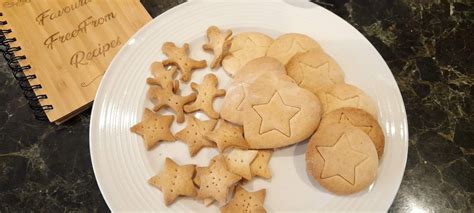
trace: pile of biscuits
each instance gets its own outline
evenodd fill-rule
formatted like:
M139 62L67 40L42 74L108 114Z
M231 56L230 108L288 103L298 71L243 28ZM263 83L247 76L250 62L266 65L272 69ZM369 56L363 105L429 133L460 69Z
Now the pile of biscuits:
M195 197L207 206L216 201L221 205L221 212L264 212L265 189L249 192L241 185L257 176L266 179L271 179L269 163L273 150L301 142L311 137L306 154L307 171L326 189L337 194L348 194L362 190L372 183L376 176L379 159L383 155L384 135L376 119L377 108L370 98L361 90L344 82L343 72L336 62L322 50L318 43L306 35L294 33L285 34L275 39L259 32L244 32L233 36L231 31L212 26L207 29L208 42L202 46L205 51L211 51L214 56L210 66L213 69L223 68L232 79L231 86L224 90L218 88L218 78L213 74L207 74L201 83L190 82L192 94L181 95L180 82L174 78L179 71L181 83L189 83L193 71L207 67L206 60L195 60L189 56L189 44L184 44L181 48L170 42L163 43L162 51L168 58L161 62L154 62L151 66L152 77L147 79L149 87L147 96L154 105L152 110L146 108L141 122L131 127L131 131L143 137L146 149L153 149L159 142L180 140L187 144L190 156L195 156L203 147L217 147L220 153L209 161L208 166L180 165L167 158L161 171L148 181L162 191L166 205L173 203L178 196ZM175 116L178 123L187 122L186 127L174 134L169 130ZM213 108L213 100L222 95L224 99L219 111ZM175 115L162 115L155 113L166 107L171 109ZM210 119L201 120L191 113L202 111Z

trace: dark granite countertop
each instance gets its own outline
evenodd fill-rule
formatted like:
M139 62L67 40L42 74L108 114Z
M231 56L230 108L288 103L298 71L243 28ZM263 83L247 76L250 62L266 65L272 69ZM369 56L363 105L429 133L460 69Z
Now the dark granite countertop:
M474 75L474 2L466 0L344 0L342 1L326 1L334 4L330 9L353 25L368 38L386 60L394 75L401 90L406 106L410 131L408 160L402 184L390 210L394 212L401 212L421 210L441 212L474 212L474 117L473 113ZM35 121L18 85L7 67L6 63L2 58L0 67L0 212L19 211L109 211L97 186L90 160L88 138L90 109L61 126ZM182 0L141 0L154 17L183 1Z

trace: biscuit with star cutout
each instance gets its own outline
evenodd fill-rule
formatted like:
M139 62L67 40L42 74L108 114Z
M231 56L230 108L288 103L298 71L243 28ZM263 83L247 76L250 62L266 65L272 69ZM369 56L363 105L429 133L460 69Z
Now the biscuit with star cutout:
M222 65L224 69L230 76L234 76L242 67L250 61L257 58L265 56L267 51L269 47L273 42L273 38L270 37L262 33L256 32L244 32L238 34L233 37L229 53L222 61Z
M303 53L298 53L292 57L286 66L287 71L289 76L294 79L299 86L309 90L316 94L317 91L324 87L340 83L344 83L344 75L341 69L334 59L319 48L315 48Z
M155 146L161 141L174 141L176 140L170 130L170 127L173 121L174 116L170 115L157 115L152 111L148 109L145 109L142 119L142 121L135 125L131 127L131 131L143 137L146 149L149 150Z
M322 106L322 111L323 117L332 111L345 107L350 107L357 108L363 110L367 112L376 118L378 113L376 104L373 101L365 92L355 86L348 84L341 83L343 84L336 84L326 87L322 89L317 92L317 96L318 96Z
M273 57L277 59L285 66L288 62L295 54L305 52L311 49L321 49L320 45L315 41L311 38L309 36L297 33L289 33L280 36L271 44L265 56Z
M229 147L236 147L246 149L249 145L245 140L243 135L243 131L242 127L228 122L222 119L220 119L218 124L216 128L211 132L207 133L205 136L210 140L216 143L218 148L220 152L222 152Z
M181 48L177 47L173 42L165 42L162 47L162 51L168 58L161 63L166 66L170 65L174 65L178 67L179 72L181 73L181 80L187 82L191 79L191 77L193 70L198 69L204 68L207 66L207 62L204 60L196 60L192 59L189 55L189 44L185 43Z
M179 165L175 163L172 159L166 157L164 168L160 171L158 175L154 176L148 180L149 184L150 184L158 188L162 191L166 207L170 205L180 196L185 196L192 197L196 196L197 192L194 186L192 178L195 170L195 165Z
M233 199L226 205L221 208L221 213L265 213L266 211L263 205L265 199L266 193L266 189L261 189L257 191L251 192L247 191L240 185L236 187Z
M251 149L270 149L282 147L298 143L310 137L319 125L321 114L321 108L318 98L311 92L298 86L294 82L280 81L275 87L267 86L264 81L258 86L262 89L254 90L250 90L249 93L260 93L257 95L248 97L247 101L250 107L246 107L242 115L243 119L244 136Z
M187 126L180 131L175 134L176 138L185 142L188 146L189 152L192 157L196 155L202 148L207 147L216 147L215 143L214 143L203 136L211 131L212 131L217 122L218 121L213 119L207 120L200 120L193 115L189 115L186 120L187 120Z
M364 132L370 137L376 148L379 159L382 157L384 150L384 146L385 142L383 130L374 117L368 113L362 110L355 108L342 108L331 112L324 116L320 124L322 126L331 124L336 123L348 124L354 126L358 128Z
M212 51L214 55L214 57L211 63L210 67L214 69L220 67L221 64L224 57L225 56L229 53L229 49L231 48L231 44L232 38L231 39L232 32L233 31L229 30L222 31L218 28L215 26L211 26L207 29L207 33L208 43L207 43L203 45L203 49L207 51Z
M151 101L154 105L153 111L158 111L164 107L168 107L172 109L176 115L176 122L180 123L184 122L185 118L183 109L184 105L195 100L197 95L195 93L185 96L176 95L171 87L163 88L159 86L150 86L149 90L148 90L147 94Z
M225 159L228 170L235 174L236 174L246 179L246 180L250 180L252 177L251 169L250 165L257 155L259 151L253 150L247 150L233 149L231 152L226 155Z
M308 144L306 154L306 162L307 172L323 187L329 191L341 195L352 194L363 190L369 186L374 181L377 174L378 164L379 163L376 148L368 135L358 128L350 125L334 123L320 127L317 132L313 135Z
M197 97L194 102L184 106L184 111L189 113L200 110L204 112L208 117L215 119L219 118L219 113L215 111L213 106L213 102L216 97L224 96L226 92L222 89L217 89L218 81L217 77L213 74L207 74L204 78L202 84L197 84L193 82L191 84L191 88L197 93Z

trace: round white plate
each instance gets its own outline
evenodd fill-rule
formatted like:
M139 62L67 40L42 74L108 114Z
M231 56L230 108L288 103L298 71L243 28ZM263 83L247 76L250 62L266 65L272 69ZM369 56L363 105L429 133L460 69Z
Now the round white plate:
M265 207L269 212L280 211L285 212L327 210L331 211L346 210L368 210L387 211L397 192L404 172L408 148L408 130L403 100L393 76L383 59L372 45L353 27L337 16L323 8L311 3L292 4L281 1L230 2L212 1L192 1L180 5L166 12L153 20L132 37L116 56L103 79L97 94L93 108L90 127L90 147L93 166L99 187L108 205L113 211L128 210L179 211L218 211L218 205L214 204L208 208L198 201L188 198L180 198L168 208L164 206L162 192L148 184L147 180L160 170L166 157L171 157L181 164L196 164L205 167L211 157L218 153L215 149L203 149L193 159L189 156L186 144L179 141L172 143L161 143L151 151L146 151L141 138L137 135L130 132L129 128L141 120L144 109L153 105L145 98L147 87L145 81L150 75L149 67L152 62L166 59L161 51L162 42L173 41L179 46L186 42L190 43L192 57L210 62L212 55L200 49L205 40L206 29L211 25L233 30L234 34L244 31L259 31L275 37L288 32L297 32L306 34L318 41L324 49L328 53L340 64L346 75L346 81L361 88L375 100L380 110L378 117L386 136L385 153L381 161L376 181L368 190L349 196L337 196L327 192L308 176L305 170L304 155L307 143L305 142L275 151L270 163L273 178L268 181L257 178L243 186L248 190L267 189ZM230 79L221 68L215 72L208 68L194 72L191 81L200 83L205 74L214 73L219 77L219 88L226 88L229 84ZM181 84L182 94L187 94L191 91L187 84ZM185 126L174 123L171 131L176 132ZM197 113L198 118L205 118L203 114ZM222 99L216 101L217 109Z

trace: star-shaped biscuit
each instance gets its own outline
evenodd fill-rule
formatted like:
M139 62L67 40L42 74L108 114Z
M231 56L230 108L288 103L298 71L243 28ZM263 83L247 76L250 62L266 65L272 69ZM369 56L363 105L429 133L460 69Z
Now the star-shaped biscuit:
M180 96L173 93L172 88L163 88L156 86L150 86L148 91L148 95L150 99L155 105L153 109L155 111L159 111L162 107L167 106L173 110L176 114L177 120L178 124L184 122L185 117L184 116L183 106L188 103L196 99L196 95L197 94L193 93L187 96Z
M157 187L162 191L166 206L168 206L176 200L178 196L196 196L196 190L194 186L192 178L195 170L195 165L185 165L181 166L177 164L170 158L166 158L165 163L164 169L157 175L149 179L150 184Z
M239 175L244 178L248 180L252 179L252 175L250 165L251 163L255 158L258 152L259 151L253 150L247 150L233 149L226 157L225 159L228 170L235 174Z
M277 92L275 92L271 99L268 103L258 105L254 105L253 108L259 115L261 118L260 134L263 134L269 131L274 130L278 131L287 136L291 136L290 120L300 111L300 108L289 105L283 102L281 95Z
M334 145L330 147L318 146L317 149L320 153L324 160L324 166L321 174L321 178L327 178L338 175L348 182L353 185L355 184L355 175L356 167L361 163L368 158L368 156L355 150L351 147L350 143L346 135L344 133ZM338 165L336 166L326 166L328 165Z
M266 179L270 179L271 177L271 173L269 167L269 162L272 154L272 150L259 150L257 155L255 159L252 162L250 166L251 171L252 175L257 176L259 176Z
M254 192L250 192L246 191L243 187L237 185L233 198L228 204L221 208L221 213L262 213L266 212L266 211L263 205L265 198L266 192L265 188Z
M163 53L169 58L163 61L163 65L167 66L168 65L174 65L178 66L179 70L181 73L181 80L186 82L191 79L191 75L193 70L203 68L207 66L207 62L204 60L197 61L189 57L189 44L184 44L182 48L178 48L174 43L170 42L165 42L162 47Z
M143 138L146 148L149 150L159 143L161 141L174 141L176 140L170 130L170 127L175 116L169 115L162 115L164 116L157 115L149 109L145 109L143 117L141 122L131 127L131 131L139 135Z
M227 170L225 163L219 160L214 163L206 170L204 170L200 176L200 187L197 195L198 199L209 199L209 198L217 200L221 204L225 204L227 196L230 188L239 181L241 177Z
M215 26L212 26L208 28L207 33L207 37L209 42L203 45L203 49L207 51L213 51L214 55L214 58L210 65L212 69L219 67L225 55L227 55L231 46L231 41L230 36L232 35L232 31L231 30L227 30L222 32L220 29Z
M149 78L147 79L147 83L151 85L157 85L162 87L163 88L167 89L172 88L173 92L177 92L179 88L179 84L177 80L173 80L176 73L177 68L174 66L172 66L169 71L165 68L161 62L153 62L151 66L151 70L153 77L154 78Z
M227 148L232 146L242 148L248 148L248 144L245 140L243 136L243 131L242 127L232 124L222 119L220 119L217 127L213 131L208 133L206 137L217 144L218 149L222 152Z
M215 143L214 143L203 136L211 131L212 131L217 122L217 121L212 119L203 121L198 119L191 114L187 119L187 126L176 134L176 138L183 141L187 143L189 150L190 155L193 156L199 152L203 147L215 147Z
M204 78L203 83L199 85L195 83L191 83L191 88L198 93L196 100L192 103L184 106L184 110L189 113L190 112L201 110L207 115L211 118L215 119L219 118L219 114L214 109L213 104L213 100L217 97L225 95L225 90L221 89L217 89L218 81L217 77L213 74L207 74Z

